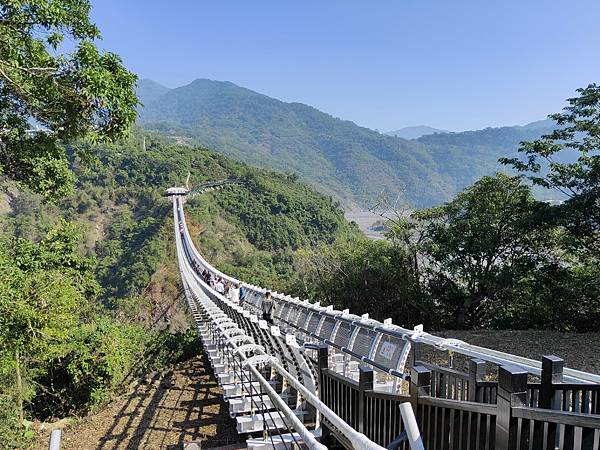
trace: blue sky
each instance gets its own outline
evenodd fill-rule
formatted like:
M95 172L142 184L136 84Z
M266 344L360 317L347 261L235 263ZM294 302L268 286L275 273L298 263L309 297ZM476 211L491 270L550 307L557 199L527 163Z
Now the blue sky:
M120 54L128 67L143 78L151 78L169 87L177 87L198 78L226 80L283 100L307 103L333 115L382 131L421 124L452 130L460 130L526 123L560 110L577 87L600 81L600 0L541 1L515 0L394 0L211 0L93 0L92 16L103 33L102 47Z

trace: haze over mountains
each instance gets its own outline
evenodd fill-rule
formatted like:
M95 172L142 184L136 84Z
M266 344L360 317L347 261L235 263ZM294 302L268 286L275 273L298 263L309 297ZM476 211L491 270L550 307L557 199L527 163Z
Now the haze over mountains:
M450 131L439 129L424 125L420 125L416 126L411 126L402 128L394 131L390 131L383 134L402 138L407 139L416 139L422 136L427 135L438 133L447 133Z
M150 80L140 80L138 92L144 107L140 108L139 123L147 129L189 138L197 143L256 166L297 173L301 178L321 191L339 198L347 205L369 206L383 193L393 201L400 195L414 207L435 205L447 200L478 178L502 168L497 162L499 157L515 155L520 141L535 139L552 128L551 121L541 121L524 126L495 128L457 133L441 133L424 135L412 140L382 134L349 121L337 118L302 103L287 103L227 82L198 79L189 84L172 90Z

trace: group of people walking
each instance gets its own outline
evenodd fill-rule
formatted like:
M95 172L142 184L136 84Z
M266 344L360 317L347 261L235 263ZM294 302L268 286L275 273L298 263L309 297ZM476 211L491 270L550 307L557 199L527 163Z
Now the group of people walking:
M239 283L234 283L228 282L222 278L216 276L205 269L201 275L203 279L209 286L235 303L239 304L245 301L247 293L245 288ZM273 324L272 314L274 305L271 292L266 292L263 297L261 303L262 319L267 321L268 323Z
M201 275L204 281L212 288L232 301L238 303L245 298L245 291L241 284L242 283L235 283L228 282L222 278L216 276L205 269Z

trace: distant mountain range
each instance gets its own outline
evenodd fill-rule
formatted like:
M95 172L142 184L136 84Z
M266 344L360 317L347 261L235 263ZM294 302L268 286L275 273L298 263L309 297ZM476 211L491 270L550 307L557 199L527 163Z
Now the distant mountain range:
M369 206L382 194L393 200L400 196L414 207L430 206L445 201L484 174L492 173L502 167L497 163L498 157L515 155L520 141L534 139L551 129L551 123L537 122L528 126L495 128L459 133L443 133L424 135L413 141L379 133L351 122L337 118L301 103L287 103L227 82L199 79L182 87L169 89L150 80L140 80L138 92L144 107L140 108L139 123L147 129L189 139L199 144L254 165L297 174L305 181L325 193L338 198L346 205Z
M170 89L152 80L148 79L143 79L138 82L137 94L141 101L143 105L148 104L170 91Z
M398 137L406 139L416 139L422 136L427 135L438 133L448 133L448 131L435 128L423 125L405 127L398 130L386 132L386 135Z

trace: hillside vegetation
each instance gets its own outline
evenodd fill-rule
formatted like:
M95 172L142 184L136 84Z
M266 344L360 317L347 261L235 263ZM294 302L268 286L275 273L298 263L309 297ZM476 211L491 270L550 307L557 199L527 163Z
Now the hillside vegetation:
M195 353L193 333L187 332L187 316L181 303L174 245L171 201L163 196L164 189L185 180L189 171L192 183L235 177L243 184L191 199L186 206L192 233L199 246L220 268L249 281L280 288L291 273L293 252L332 242L338 237L359 233L344 220L342 212L331 201L289 176L253 168L206 149L175 146L160 136L145 135L146 150L142 150L142 135L137 134L118 144L94 146L79 143L66 149L77 182L74 194L54 204L44 204L38 195L17 189L13 183L5 181L0 239L0 269L5 289L0 296L0 337L17 336L26 325L26 314L37 315L41 327L53 338L45 342L32 337L18 359L27 388L16 384L13 340L3 340L0 364L2 390L10 395L0 398L7 411L14 411L23 400L26 417L45 419L85 413L138 375ZM61 279L36 302L30 304L27 295L52 279ZM0 419L0 438L14 432L15 416ZM98 160L90 166L77 156L82 151L91 152ZM38 312L39 304L53 305L51 310ZM33 309L16 310L12 305L16 302ZM17 286L32 283L28 291ZM21 293L19 299L9 293Z
M143 104L138 120L145 128L183 137L193 138L196 142L256 166L297 173L302 179L326 194L334 195L345 203L370 206L384 194L393 201L399 195L413 207L432 206L448 200L459 191L483 175L492 174L499 169L498 158L502 156L514 156L520 140L534 139L551 129L548 123L530 127L509 127L462 133L439 134L408 140L386 135L331 116L304 104L283 102L228 82L199 79L187 85L169 90L157 96L155 82L141 80L139 91ZM144 97L149 90L154 94Z
M498 162L499 158L516 156L521 141L530 141L538 138L543 134L551 132L554 128L554 123L550 119L521 126L490 128L474 131L468 131L457 133L439 133L423 136L415 140L425 146L438 166L462 188L468 186L483 175L491 175L500 169L506 171L506 167L502 167ZM557 198L557 193L537 191L538 196L542 198ZM567 151L560 155L563 160L574 160L572 152Z
M391 316L396 323L409 327L422 323L427 327L452 329L471 328L553 329L563 331L597 331L600 318L600 290L597 282L600 274L600 86L593 84L577 90L578 96L569 99L562 112L551 116L556 128L536 141L521 142L517 158L501 158L501 162L519 173L515 177L501 173L482 177L444 204L407 213L398 212L387 217L389 241L342 240L312 252L302 252L296 261L295 288L299 294L360 313L368 312L381 320ZM420 138L439 142L440 146L467 139L479 145L502 141L510 145L513 132L500 129L477 133L467 133L456 141L457 135L436 135ZM563 196L565 202L551 203L536 200L531 185L549 194Z

